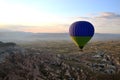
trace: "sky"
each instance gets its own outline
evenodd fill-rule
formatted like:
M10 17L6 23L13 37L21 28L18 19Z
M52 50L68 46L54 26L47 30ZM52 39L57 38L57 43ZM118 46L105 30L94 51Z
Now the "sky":
M96 34L97 33L115 33L120 34L120 0L0 0L0 30L4 30L21 31L39 33L60 33L64 33L69 31L69 28L72 23L76 21L83 21L83 20L91 22L94 25Z

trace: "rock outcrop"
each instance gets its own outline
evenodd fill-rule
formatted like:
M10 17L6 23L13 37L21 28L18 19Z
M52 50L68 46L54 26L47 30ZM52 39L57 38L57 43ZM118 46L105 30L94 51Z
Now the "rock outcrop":
M44 51L44 53L41 49L33 48L23 48L19 46L14 43L6 43L0 42L0 80L99 80L97 78L102 77L98 75L100 74L103 77L103 75L108 77L104 77L105 78L104 80L108 79L109 80L113 80L114 77L117 77L114 75L120 76L120 71L118 70L119 66L117 61L110 55L107 52L101 51L90 53L71 54L57 54L49 52L49 53ZM116 78L114 79L117 80Z

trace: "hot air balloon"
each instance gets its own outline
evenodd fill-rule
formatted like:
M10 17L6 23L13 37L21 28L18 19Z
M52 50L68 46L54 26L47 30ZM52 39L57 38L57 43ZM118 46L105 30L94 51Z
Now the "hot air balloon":
M92 24L90 22L86 21L76 21L78 22L74 22L73 25L72 23L69 29L69 33L72 39L77 46L82 50L89 40L93 37L94 33L94 28Z

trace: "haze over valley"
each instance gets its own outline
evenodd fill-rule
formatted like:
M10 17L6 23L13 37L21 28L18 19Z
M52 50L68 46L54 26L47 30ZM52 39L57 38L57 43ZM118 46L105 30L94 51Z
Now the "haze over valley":
M37 41L61 41L62 40L71 41L71 39L69 35L69 33L36 33L28 32L24 32L20 31L22 32L18 31L0 31L0 41L7 42L17 42L18 43L25 42L34 41L32 42ZM115 40L120 40L120 34L111 34L107 33L109 34L101 33L95 33L91 41L107 41L112 40L110 41Z

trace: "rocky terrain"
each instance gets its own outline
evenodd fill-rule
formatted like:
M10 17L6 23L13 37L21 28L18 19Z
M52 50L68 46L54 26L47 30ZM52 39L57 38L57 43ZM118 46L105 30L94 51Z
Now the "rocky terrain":
M10 43L6 43L0 42L0 80L120 80L119 75L120 77L120 41L111 41L109 42L99 42L89 43L85 48L83 52L80 52L79 50L73 43L69 42L45 42L39 43L41 44L35 43L29 44L20 46L14 43L8 42Z

